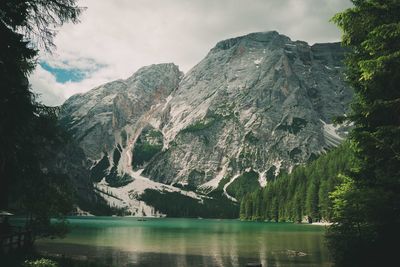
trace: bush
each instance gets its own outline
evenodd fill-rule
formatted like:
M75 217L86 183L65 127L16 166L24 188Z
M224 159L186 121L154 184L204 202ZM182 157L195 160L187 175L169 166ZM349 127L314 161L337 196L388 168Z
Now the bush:
M51 260L43 258L42 259L29 261L27 260L25 261L23 266L26 267L58 267L59 265L55 262Z

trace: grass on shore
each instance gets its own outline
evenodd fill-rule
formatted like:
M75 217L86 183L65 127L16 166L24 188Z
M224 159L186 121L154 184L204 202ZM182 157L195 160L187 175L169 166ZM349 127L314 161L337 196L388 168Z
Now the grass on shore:
M50 256L44 256L33 250L26 250L22 251L18 251L6 254L0 254L0 265L10 267L115 267L113 266L105 265L88 260L74 259L62 256L58 257Z

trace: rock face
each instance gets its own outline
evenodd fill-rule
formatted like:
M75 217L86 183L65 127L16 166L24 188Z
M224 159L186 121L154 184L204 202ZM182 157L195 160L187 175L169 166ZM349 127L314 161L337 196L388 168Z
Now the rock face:
M116 143L124 144L128 138L127 134L133 129L137 129L136 124L141 116L148 112L152 106L163 102L168 95L177 88L183 74L178 69L174 64L160 64L141 68L136 73L126 80L117 80L95 88L84 94L77 94L68 99L63 105L61 116L61 120L74 135L75 139L79 141L87 156L92 159L98 159L100 154L112 150Z
M286 36L273 32L255 33L219 42L204 59L184 76L174 64L162 64L145 67L126 80L119 80L98 87L84 94L76 95L67 100L63 106L61 121L73 134L87 156L93 163L92 175L95 182L100 182L104 177L108 184L119 186L130 182L130 177L134 177L134 170L143 169L142 175L164 184L181 184L209 191L217 187L234 183L235 178L246 172L257 172L260 185L264 185L268 179L274 177L282 170L289 171L296 165L306 162L330 147L339 144L343 135L332 124L332 119L336 116L345 114L353 93L343 81L342 66L344 51L338 43L308 45L304 42L291 40Z

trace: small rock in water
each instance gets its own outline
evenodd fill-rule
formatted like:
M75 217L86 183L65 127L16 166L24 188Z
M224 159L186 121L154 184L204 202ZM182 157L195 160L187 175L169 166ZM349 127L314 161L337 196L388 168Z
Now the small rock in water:
M300 251L288 250L287 251L288 256L292 257L296 257L297 256L302 257L308 255L305 253Z

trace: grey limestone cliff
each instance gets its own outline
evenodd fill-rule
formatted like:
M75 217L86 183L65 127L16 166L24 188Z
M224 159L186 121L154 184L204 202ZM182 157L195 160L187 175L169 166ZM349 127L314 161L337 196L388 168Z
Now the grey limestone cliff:
M204 59L184 75L172 64L162 64L145 67L126 80L119 80L97 87L86 93L73 96L63 104L61 120L80 145L87 157L93 162L94 180L99 183L104 177L111 186L118 179L127 184L135 171L143 169L142 175L160 183L189 185L209 191L219 186L229 186L239 175L250 171L257 174L260 185L264 185L268 179L274 177L282 170L290 172L295 165L304 163L331 147L340 143L344 135L332 123L333 117L345 114L353 93L345 83L342 72L344 52L339 43L309 45L301 41L293 41L287 37L273 31L252 34L219 42Z

